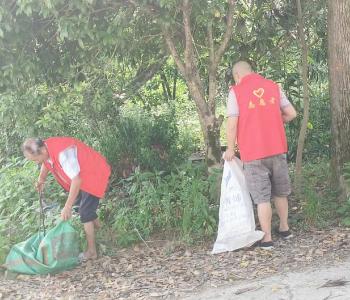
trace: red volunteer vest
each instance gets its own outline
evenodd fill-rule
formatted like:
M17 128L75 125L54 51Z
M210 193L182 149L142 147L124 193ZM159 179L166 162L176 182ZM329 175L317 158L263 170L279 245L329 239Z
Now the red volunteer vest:
M53 137L45 140L44 142L47 148L52 165L48 162L44 162L46 167L54 176L60 185L67 191L69 191L71 183L71 179L65 174L59 162L59 154L66 149L73 146L77 147L77 153L80 169L81 185L80 189L99 198L103 197L106 190L110 173L110 167L103 156L88 146L76 139L68 137Z
M250 161L288 152L287 151L287 143L280 105L280 90L278 86L275 82L268 80L256 73L251 73L243 78L239 84L231 87L236 96L239 109L239 114L237 134L237 140L240 151L242 161Z

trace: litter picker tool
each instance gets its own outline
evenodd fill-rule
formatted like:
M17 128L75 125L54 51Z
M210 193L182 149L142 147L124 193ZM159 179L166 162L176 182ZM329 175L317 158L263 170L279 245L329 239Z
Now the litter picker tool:
M40 220L39 231L43 230L44 236L46 235L45 220L44 206L43 195L43 191L39 191L39 195L40 209Z

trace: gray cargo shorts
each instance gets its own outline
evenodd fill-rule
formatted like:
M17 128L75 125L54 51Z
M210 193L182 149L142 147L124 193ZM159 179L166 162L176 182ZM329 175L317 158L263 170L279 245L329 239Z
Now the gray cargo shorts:
M286 158L286 154L282 154L243 163L243 171L245 176L248 189L255 204L258 204L270 201L272 197L287 197L291 192L291 184L288 172L288 167Z

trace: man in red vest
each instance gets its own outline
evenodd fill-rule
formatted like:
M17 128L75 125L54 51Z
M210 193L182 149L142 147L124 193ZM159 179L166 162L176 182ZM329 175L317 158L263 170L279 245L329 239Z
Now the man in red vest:
M234 148L237 139L248 189L254 202L257 206L258 217L262 230L265 234L259 244L261 248L268 249L273 248L271 229L272 210L270 200L273 199L280 221L279 228L277 232L284 240L292 237L288 223L288 203L287 196L291 193L291 188L286 158L287 146L284 124L294 119L297 115L294 108L276 83L253 72L250 65L244 61L240 61L233 66L233 77L236 84L230 88L227 106L228 117L227 128L227 149L224 155L225 160L231 160L235 157Z
M78 140L70 137L53 137L45 140L30 138L23 143L22 148L25 157L41 165L41 169L36 186L39 192L42 192L47 175L50 171L57 181L68 193L68 197L61 214L62 220L68 220L72 214L72 208L75 203L79 205L79 213L82 224L83 223L87 241L87 250L79 256L81 260L93 259L97 257L95 241L95 230L100 226L96 212L99 203L99 199L103 197L107 187L110 174L110 167L103 156L85 144Z

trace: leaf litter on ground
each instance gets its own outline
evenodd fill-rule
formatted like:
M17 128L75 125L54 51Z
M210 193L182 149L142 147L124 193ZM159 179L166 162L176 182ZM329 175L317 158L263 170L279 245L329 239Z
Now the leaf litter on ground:
M175 242L170 253L168 245L149 243L147 247L142 243L132 248L119 250L115 256L103 256L94 261L89 261L72 270L54 275L36 276L20 275L15 279L0 278L0 299L179 299L186 294L194 292L206 287L217 287L238 281L262 278L281 272L299 271L308 267L315 267L340 261L348 257L350 247L349 243L350 229L344 228L336 228L326 231L316 230L304 232L296 232L294 238L288 241L276 240L274 251L268 251L257 248L251 248L214 255L209 254L213 245L208 243L190 248Z

